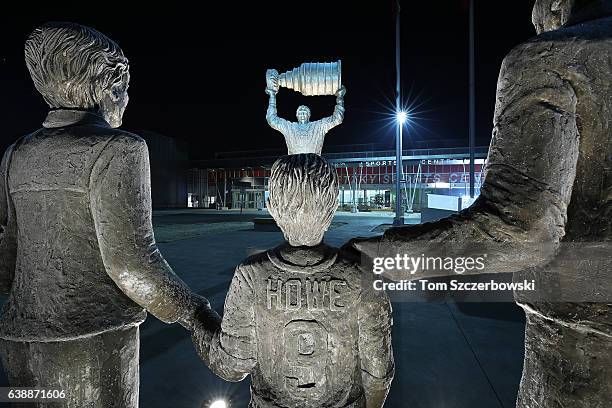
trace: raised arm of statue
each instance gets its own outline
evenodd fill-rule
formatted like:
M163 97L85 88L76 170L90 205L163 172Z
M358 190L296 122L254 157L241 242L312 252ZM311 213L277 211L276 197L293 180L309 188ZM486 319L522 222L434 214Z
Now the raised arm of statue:
M91 209L101 254L107 273L122 291L135 302L145 308L159 319L167 323L179 321L183 326L190 328L194 313L206 300L194 294L174 272L165 260L156 245L152 225L149 159L146 143L136 136L122 132L112 138L101 154L93 168L90 180L90 191Z
M196 350L208 367L218 376L228 381L240 381L248 375L256 364L256 356L257 344L255 332L255 318L253 306L255 302L253 289L248 274L240 265L236 270L225 303L222 323L214 311L210 310L200 314L194 329L192 337Z
M266 74L266 81L267 83L266 92L269 96L269 101L266 115L266 119L269 125L274 129L283 133L289 124L290 122L282 118L277 115L276 96L279 90L278 73L274 70L268 70Z
M267 89L266 91L269 96L269 102L267 111L266 115L266 119L269 125L274 129L281 132L287 127L288 121L282 118L277 115L276 100L276 95L272 90Z
M520 57L522 50L518 47L504 59L499 78L492 144L489 153L485 179L480 196L472 206L456 215L433 223L388 229L382 239L356 240L352 244L370 257L389 256L393 253L421 254L449 256L480 256L487 253L486 268L481 271L474 269L465 273L502 272L514 272L546 263L554 254L565 231L566 215L575 176L579 144L579 136L576 121L576 96L570 79L553 72L542 75L540 65ZM398 271L391 278L416 279L453 273L437 270L433 271L419 271L408 276Z
M344 106L344 96L346 92L346 89L343 85L336 93L336 103L333 114L331 116L321 119L322 123L324 127L324 131L326 132L335 127L339 125L343 122L345 109Z
M10 290L14 276L16 261L17 244L16 233L16 222L14 210L8 190L8 170L13 148L13 145L5 152L0 165L0 293L7 294Z

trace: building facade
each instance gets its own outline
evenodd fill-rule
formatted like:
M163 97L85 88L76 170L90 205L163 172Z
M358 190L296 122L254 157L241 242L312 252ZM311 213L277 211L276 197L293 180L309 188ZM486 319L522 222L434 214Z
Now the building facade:
M264 209L266 204L268 180L271 166L281 153L260 151L249 152L219 153L215 159L195 162L188 172L186 203L188 207L211 208L233 208ZM340 182L339 204L342 209L349 210L358 209L362 211L393 209L395 204L396 194L395 152L390 150L356 150L348 146L345 152L323 153L324 157L336 167ZM427 202L427 194L450 195L460 197L469 196L469 148L439 148L435 149L412 149L403 151L403 173L401 195L405 210L418 212ZM475 193L479 193L488 147L476 147L475 152Z
M187 170L190 166L188 164L187 150L179 140L153 132L144 130L134 132L146 141L149 152L151 175L151 186L152 204L155 209L172 208L184 208L186 205L187 185L186 178Z

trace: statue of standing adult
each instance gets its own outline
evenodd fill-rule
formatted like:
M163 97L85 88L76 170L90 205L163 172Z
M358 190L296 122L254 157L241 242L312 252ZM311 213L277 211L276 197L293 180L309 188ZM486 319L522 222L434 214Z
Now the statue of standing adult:
M174 273L156 246L152 225L149 158L146 143L136 135L118 129L128 100L129 67L127 59L117 44L96 30L75 23L46 23L32 32L25 45L26 63L35 86L51 109L41 129L21 138L5 152L0 169L0 288L9 295L0 319L0 341L3 365L13 386L47 388L65 391L65 400L58 404L63 407L137 407L139 382L139 325L146 317L145 309L166 323L178 322L190 329L196 309L207 302L193 293Z
M498 81L493 134L481 195L472 206L456 215L436 222L387 230L382 238L357 240L353 244L371 257L401 253L469 257L487 255L485 270L465 273L512 272L516 280L534 279L536 291L515 293L515 298L526 314L525 351L524 367L517 404L518 408L607 408L612 400L612 291L610 284L612 244L612 88L610 84L612 73L612 0L536 0L532 17L538 35L513 49L504 59ZM391 271L395 279L419 279L448 274L440 270L420 270L407 276L400 271Z
M269 96L269 103L266 118L269 125L274 129L282 133L287 144L288 154L316 153L320 156L327 132L342 123L344 116L344 96L347 89L341 85L340 74L340 62L335 63L306 63L292 71L281 74L272 69L267 71L266 76L267 87L266 92ZM304 105L299 106L296 112L297 122L292 122L277 116L276 97L281 85L295 90L307 95L325 95L334 94L336 98L336 104L332 116L311 122L310 118L311 114L310 109Z

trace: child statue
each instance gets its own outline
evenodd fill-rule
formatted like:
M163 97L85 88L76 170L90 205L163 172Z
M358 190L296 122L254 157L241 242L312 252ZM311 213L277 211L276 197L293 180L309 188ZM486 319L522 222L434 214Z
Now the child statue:
M338 180L335 168L317 154L309 153L284 156L276 161L271 170L268 207L288 242L278 247L250 257L237 267L225 304L225 312L222 320L209 308L203 311L194 327L193 339L199 354L212 371L228 381L240 381L250 374L252 379L250 407L382 407L395 371L391 343L391 307L385 292L374 291L372 273L360 269L360 256L349 247L339 249L323 244L323 234L328 229L338 204Z

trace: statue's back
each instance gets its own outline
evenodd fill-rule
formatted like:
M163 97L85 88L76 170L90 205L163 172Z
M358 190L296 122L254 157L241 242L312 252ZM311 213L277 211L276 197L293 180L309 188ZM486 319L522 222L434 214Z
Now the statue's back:
M8 171L8 189L15 211L18 247L14 281L0 321L0 338L24 341L68 339L121 327L143 321L144 310L122 293L107 274L102 260L90 207L89 195L92 170L99 156L116 134L125 133L102 126L89 124L51 129L43 128L21 139L14 146Z

